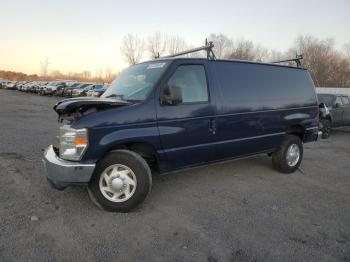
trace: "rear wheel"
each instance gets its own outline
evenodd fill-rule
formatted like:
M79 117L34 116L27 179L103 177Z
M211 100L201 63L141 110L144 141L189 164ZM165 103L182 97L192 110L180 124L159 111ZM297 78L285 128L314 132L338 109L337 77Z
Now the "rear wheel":
M117 212L128 212L144 201L151 188L152 182L151 172L145 160L139 155L134 152L127 150L117 150L110 153L103 159L97 165L92 178L88 186L89 194L94 203L106 210Z
M292 173L298 169L301 163L303 155L303 146L300 138L294 135L287 135L286 137L280 146L277 151L272 154L272 160L274 168L281 172L286 173Z

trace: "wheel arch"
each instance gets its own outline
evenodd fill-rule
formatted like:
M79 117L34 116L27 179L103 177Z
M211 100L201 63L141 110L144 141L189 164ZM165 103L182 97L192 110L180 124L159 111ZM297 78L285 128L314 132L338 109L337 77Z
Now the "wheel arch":
M296 124L294 125L290 125L287 129L286 134L293 135L294 135L300 138L301 141L303 141L305 135L306 129L305 127L300 124Z
M117 144L114 145L108 149L105 155L114 151L121 149L129 150L138 154L143 158L144 158L147 163L150 167L152 169L159 170L159 165L160 161L159 156L155 148L152 144L146 142L138 141L127 141L129 142L124 142Z

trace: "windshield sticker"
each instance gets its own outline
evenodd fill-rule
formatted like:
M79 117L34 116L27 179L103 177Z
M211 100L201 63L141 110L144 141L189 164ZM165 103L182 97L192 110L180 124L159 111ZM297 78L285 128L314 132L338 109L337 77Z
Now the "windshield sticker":
M148 65L147 69L153 69L160 68L164 67L166 63L164 62L162 63L153 63Z

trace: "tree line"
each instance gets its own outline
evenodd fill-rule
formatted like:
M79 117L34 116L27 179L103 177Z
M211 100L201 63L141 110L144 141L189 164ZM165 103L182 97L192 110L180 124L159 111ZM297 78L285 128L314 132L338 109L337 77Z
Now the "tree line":
M86 70L81 72L73 72L63 73L58 70L54 70L48 74L48 67L43 71L47 72L44 74L42 69L40 75L36 74L27 74L20 72L8 71L0 70L0 79L4 79L16 81L53 81L58 79L71 80L82 82L108 83L112 82L116 77L118 73L113 73L111 68L107 68L104 70L98 70L93 76L90 71Z
M331 87L350 87L350 43L344 45L342 50L335 49L335 40L331 38L321 39L311 36L299 36L292 45L284 51L272 50L242 38L233 39L224 34L220 33L218 34L211 34L207 37L208 41L213 41L215 46L214 51L217 58L226 59L236 59L263 62L267 62L283 60L287 58L294 58L296 54L303 54L302 66L309 70L311 76L316 86ZM138 63L144 60L152 59L158 56L171 55L194 47L179 36L166 34L160 32L156 32L145 38L141 38L136 35L129 34L123 37L120 47L122 58L130 65ZM58 79L68 79L86 82L111 82L118 74L109 67L102 69L96 71L94 75L89 71L63 73L57 70L55 70L49 73L49 58L45 58L40 64L41 71L39 75L35 74L29 75L20 72L4 71L0 71L0 78L19 81L24 80L41 80L48 81ZM195 57L204 57L204 53L195 53L186 56Z
M332 87L350 87L350 43L346 44L341 52L335 48L335 42L333 38L321 39L308 35L306 36L300 36L295 40L294 44L283 52L269 49L242 38L234 39L230 38L224 34L210 34L207 39L214 42L214 51L217 58L228 59L236 59L263 62L267 62L283 60L287 58L294 58L298 53L303 55L302 65L309 70L311 76L316 86ZM143 39L131 34L124 36L120 48L121 53L125 61L130 65L138 63L146 59L151 59L160 55L172 55L176 53L193 47L180 37L157 32ZM190 54L189 57L200 56L200 54Z

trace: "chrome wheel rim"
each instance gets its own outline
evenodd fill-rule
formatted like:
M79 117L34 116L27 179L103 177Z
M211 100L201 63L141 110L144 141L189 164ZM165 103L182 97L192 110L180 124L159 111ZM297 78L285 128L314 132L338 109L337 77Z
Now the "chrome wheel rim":
M287 161L287 163L290 167L294 167L298 162L300 158L300 149L298 145L297 144L293 144L291 145L290 145L287 151L286 157Z
M124 165L118 164L110 166L104 170L100 177L99 186L100 190L104 197L110 201L115 202L124 202L131 198L135 192L137 185L137 180L135 175L133 171L128 167Z

